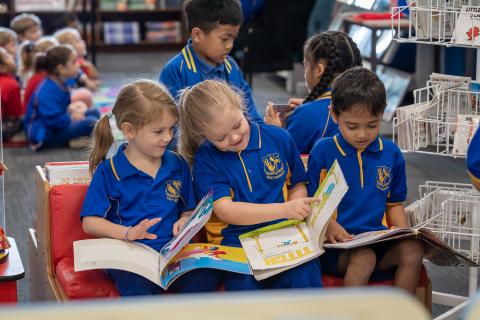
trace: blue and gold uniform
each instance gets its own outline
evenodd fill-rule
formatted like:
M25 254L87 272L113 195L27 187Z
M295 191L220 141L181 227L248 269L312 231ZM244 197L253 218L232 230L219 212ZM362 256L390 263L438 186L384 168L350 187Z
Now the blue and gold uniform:
M467 153L467 166L469 174L472 179L476 184L480 184L480 131L478 128L476 132L470 143Z
M308 164L308 174L309 182L308 187L309 195L313 195L322 179L335 160L338 160L348 185L349 189L338 207L337 222L345 228L348 233L355 234L370 231L387 229L384 217L387 205L405 202L407 193L405 163L404 159L398 147L392 141L384 141L379 137L364 150L358 150L350 145L340 133L333 137L319 140L315 145L310 154Z
M295 109L288 118L286 124L286 129L291 135L296 144L300 154L309 154L315 143L319 139L333 136L338 133L338 125L333 121L329 107L331 103L331 89L329 89L316 100L306 103Z
M247 112L250 119L257 122L262 122L254 103L249 85L246 82L240 69L234 59L229 56L225 59L223 63L215 67L212 66L198 57L195 53L190 39L187 44L180 53L171 59L163 68L160 75L160 81L166 86L173 97L177 99L180 90L192 86L205 80L217 79L226 81L232 86L242 91L244 100L246 102Z
M226 152L218 150L211 142L207 141L202 144L196 154L193 166L194 183L197 197L201 197L212 188L215 203L229 197L234 201L258 204L275 203L282 203L287 201L288 191L297 184L306 182L306 178L304 168L298 152L293 141L288 133L278 127L250 122L250 140L245 150L238 152ZM289 270L269 279L259 282L255 281L253 276L229 273L226 277L225 284L227 290L233 290L267 288L321 287L320 270L318 262L314 261ZM264 226L279 222L275 221L252 225L233 225L224 223L215 217L206 225L210 242L224 245L240 247L240 242L238 237L242 234Z
M172 230L174 224L183 212L193 210L196 205L191 175L188 165L184 159L170 151L166 151L162 158L162 165L154 178L139 170L130 163L124 153L125 145L122 145L115 156L102 162L97 168L93 177L85 198L80 217L95 216L100 217L119 225L127 226L135 226L146 218L151 219L159 217L163 219L147 231L158 236L153 240L146 239L136 240L158 251L173 237ZM108 270L114 280L121 295L157 294L162 291L160 287L139 275L119 270ZM193 282L200 287L186 286L189 281L185 276L173 285L180 291L203 291L198 281Z

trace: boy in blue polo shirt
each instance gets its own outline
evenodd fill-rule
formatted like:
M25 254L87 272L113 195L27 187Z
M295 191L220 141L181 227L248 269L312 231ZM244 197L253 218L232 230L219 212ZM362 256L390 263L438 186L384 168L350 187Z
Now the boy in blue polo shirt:
M112 111L118 126L123 132L128 143L121 146L114 157L105 160L106 153L113 140L108 116L103 117L95 127L93 148L90 157L90 169L94 173L80 214L84 231L96 237L106 237L128 241L138 241L158 251L177 233L190 216L196 204L192 184L192 180L188 164L178 155L166 149L173 136L173 127L177 121L178 113L175 103L166 88L155 82L147 80L140 80L123 87L118 96ZM122 296L158 294L164 292L158 285L134 273L121 270L107 270ZM186 274L173 283L173 290L183 292L211 291L216 287L216 278L209 269L200 269Z
M467 166L470 177L474 186L480 191L480 131L478 128L469 146L467 153Z
M384 230L388 228L383 223L385 214L390 227L408 227L403 203L407 196L405 162L398 147L390 141L384 141L378 136L382 117L386 104L386 95L384 85L374 73L364 68L356 67L345 72L334 81L332 92L332 116L339 128L339 134L326 139L319 140L313 148L308 161L309 194L313 194L329 168L337 159L350 188L338 207L336 218L331 221L327 229L326 240L332 243L349 241L353 234L377 230ZM373 246L347 250L328 250L320 257L324 273L346 276L343 283L347 286L367 285L373 270L387 271L396 267L395 276L395 285L414 293L417 285L423 254L423 246L417 240L402 240Z
M295 144L289 134L280 128L249 121L245 118L241 97L225 83L212 80L207 80L184 91L180 100L180 152L193 166L194 185L198 197L202 197L212 187L214 201L213 218L206 226L210 242L231 246L240 247L239 235L285 219L295 219L302 220L311 213L310 203L319 199L307 198L306 179L304 168ZM320 267L317 260L313 260L262 281L257 281L250 275L226 273L224 278L225 290L240 290L321 287Z
M257 111L249 86L246 82L240 69L234 60L228 55L232 48L243 20L241 5L238 0L187 0L184 6L187 28L191 34L191 38L181 52L170 60L163 68L160 75L160 81L166 85L172 95L177 99L179 90L192 86L204 80L211 79L217 79L225 81L242 92L245 99L249 118L254 121L262 121Z

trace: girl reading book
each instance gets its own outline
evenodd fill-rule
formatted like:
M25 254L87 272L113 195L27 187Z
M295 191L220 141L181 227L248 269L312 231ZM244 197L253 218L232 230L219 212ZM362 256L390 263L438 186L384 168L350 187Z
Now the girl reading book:
M181 156L165 149L173 138L173 128L177 122L178 112L173 99L165 88L157 83L147 80L140 80L122 87L112 110L112 114L128 142L121 146L116 155L109 159L105 159L108 149L113 142L113 138L108 116L104 116L95 127L93 143L90 156L90 170L93 175L81 212L81 217L84 231L92 236L137 241L151 247L158 251L177 233L190 216L195 205L191 174L187 163ZM122 296L158 294L164 291L158 285L134 273L121 270L107 270ZM214 278L208 269L192 270L172 285L173 291L188 292L208 291L215 288Z

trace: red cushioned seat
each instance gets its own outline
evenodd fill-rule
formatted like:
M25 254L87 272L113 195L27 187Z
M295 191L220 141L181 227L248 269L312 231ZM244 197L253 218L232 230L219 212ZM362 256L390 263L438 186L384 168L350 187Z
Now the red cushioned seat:
M56 276L66 295L70 299L86 299L104 297L114 297L119 295L112 280L107 277L103 270L95 270L79 272L74 272L73 263L73 241L92 238L83 232L80 216L81 209L88 186L89 185L57 185L51 187L49 192L50 218L51 256L52 270L55 270Z
M118 297L119 294L112 280L107 276L103 270L92 270L77 272L74 271L74 262L72 258L64 258L57 263L56 270L56 276L64 291L67 297L72 300L81 299L106 298L109 297Z

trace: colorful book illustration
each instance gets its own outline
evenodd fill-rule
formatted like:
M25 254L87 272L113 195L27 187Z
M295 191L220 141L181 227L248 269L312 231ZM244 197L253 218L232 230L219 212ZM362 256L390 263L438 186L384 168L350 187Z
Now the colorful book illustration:
M335 161L322 183L317 190L314 196L320 198L320 202L312 204L312 213L305 221L289 220L255 230L240 236L240 240L253 272L254 277L259 281L309 261L319 256L324 252L323 243L327 226L330 219L344 195L346 194L348 187L339 164Z
M159 252L143 244L136 242L128 242L121 240L104 238L74 241L74 266L76 272L93 269L104 269L108 268L125 270L139 274L162 287L166 289L182 274L197 268L212 268L225 270L233 272L251 274L250 268L246 257L242 249L208 244L191 244L187 245L190 240L203 226L209 219L213 210L212 191L203 198L194 211L191 217L176 236L162 248Z

